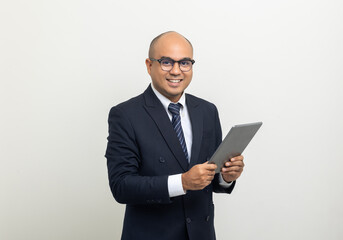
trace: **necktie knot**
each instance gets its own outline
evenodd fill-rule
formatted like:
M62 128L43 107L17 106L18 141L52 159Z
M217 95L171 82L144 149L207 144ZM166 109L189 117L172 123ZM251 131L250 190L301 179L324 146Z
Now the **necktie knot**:
M170 103L168 107L168 109L171 113L173 115L179 115L180 113L180 109L182 105L180 103L174 104L176 103Z

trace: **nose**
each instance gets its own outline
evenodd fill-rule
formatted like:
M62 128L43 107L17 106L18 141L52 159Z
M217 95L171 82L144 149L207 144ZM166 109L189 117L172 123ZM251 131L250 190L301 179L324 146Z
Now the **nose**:
M170 74L174 75L178 75L181 74L182 70L181 72L179 64L178 62L175 62L172 69L170 70Z

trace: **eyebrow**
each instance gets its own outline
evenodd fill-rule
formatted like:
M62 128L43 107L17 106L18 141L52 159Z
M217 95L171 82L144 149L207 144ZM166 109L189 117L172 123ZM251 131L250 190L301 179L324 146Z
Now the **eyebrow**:
M171 58L166 56L163 56L159 59L170 59L174 61L174 62L177 60L175 60ZM177 61L179 61L192 60L192 59L188 57L184 57L186 58L183 58Z

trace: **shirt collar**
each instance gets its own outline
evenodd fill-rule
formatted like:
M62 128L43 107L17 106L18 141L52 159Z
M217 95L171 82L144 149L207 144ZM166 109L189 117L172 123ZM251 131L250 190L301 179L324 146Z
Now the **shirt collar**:
M152 89L155 94L162 104L167 112L168 112L168 107L170 103L174 103L172 102L167 98L159 92L154 88L153 84L151 84ZM180 99L179 98L178 104L179 102L182 106L181 108L182 110L185 106L186 108L186 101L184 92L183 92Z

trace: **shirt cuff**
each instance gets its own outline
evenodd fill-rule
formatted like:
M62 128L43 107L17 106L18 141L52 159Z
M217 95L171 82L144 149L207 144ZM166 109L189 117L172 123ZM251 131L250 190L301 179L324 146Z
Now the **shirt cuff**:
M182 180L181 175L183 174L175 174L177 175L172 175L168 176L168 187L169 197L174 197L179 196L187 194L186 193L183 188L182 184Z
M228 183L224 180L221 173L219 175L219 185L224 188L229 188L232 184L232 182Z

